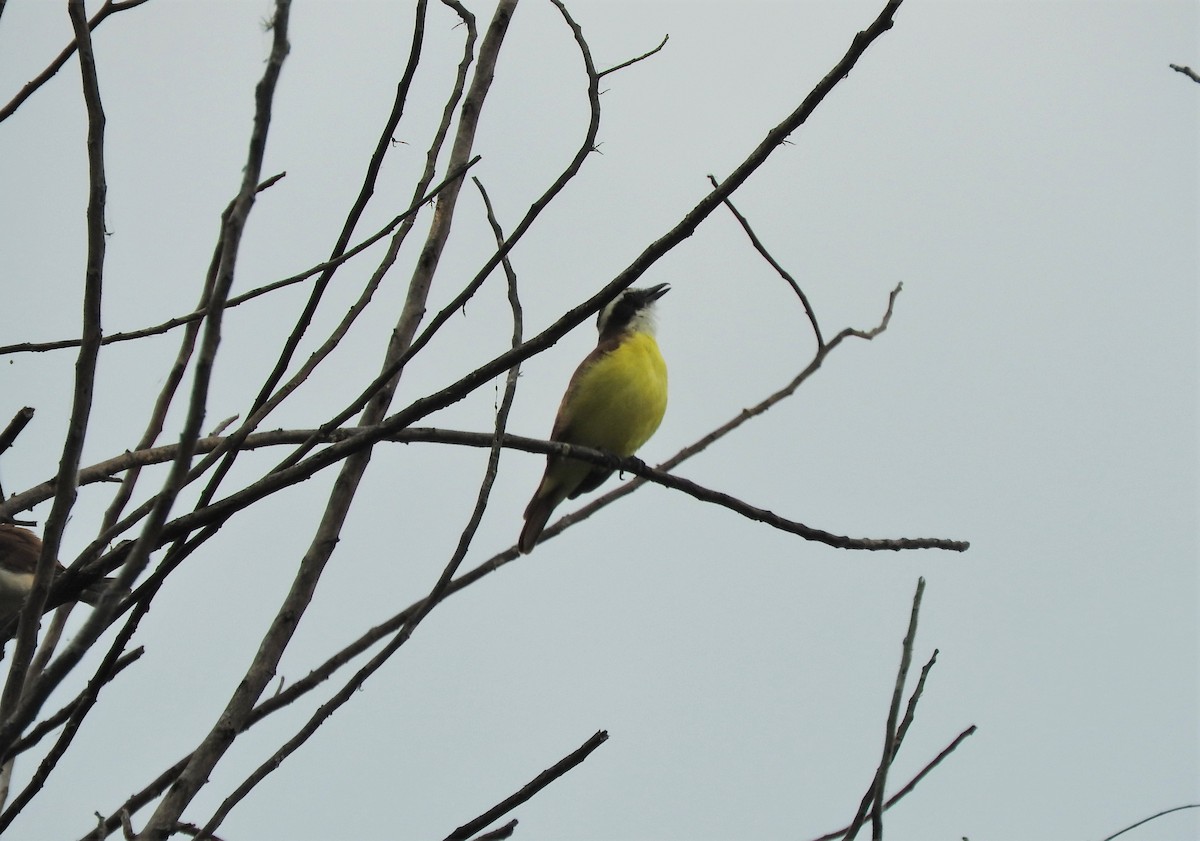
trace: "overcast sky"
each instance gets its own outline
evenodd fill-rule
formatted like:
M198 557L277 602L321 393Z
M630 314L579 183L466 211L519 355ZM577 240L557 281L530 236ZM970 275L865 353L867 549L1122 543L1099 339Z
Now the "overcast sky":
M904 283L889 330L871 342L847 341L796 395L680 468L679 474L823 530L863 537L941 537L970 540L969 552L854 553L813 544L657 486L642 489L445 602L356 698L228 817L223 839L438 838L512 792L602 728L611 738L581 766L515 812L519 839L807 839L847 823L875 769L914 586L927 580L914 661L941 652L891 778L898 787L971 723L979 730L886 818L889 839L1100 839L1160 810L1200 801L1197 484L1197 260L1200 86L1167 65L1200 65L1195 2L905 2L895 22L809 120L733 198L765 244L807 292L825 333L877 324L895 284ZM884 2L587 2L568 3L603 69L670 41L656 57L604 78L599 150L513 253L530 336L611 279L736 165L825 75ZM151 2L105 21L94 40L109 133L105 331L143 327L193 309L223 209L240 182L254 95L270 44L268 2ZM14 838L77 838L198 742L236 686L304 553L335 473L329 470L231 523L172 579L134 639L148 654L104 695L67 759L12 831ZM246 234L234 293L308 268L327 257L387 114L410 45L409 3L297 0L264 171L288 176L258 199ZM660 342L672 376L667 418L640 455L659 462L790 381L816 348L801 305L721 210L639 281L673 286L660 305ZM485 453L415 443L378 449L331 564L279 672L291 683L358 634L425 594L454 548L482 477ZM85 123L75 61L0 126L0 344L77 337L84 261ZM586 129L585 78L571 32L546 0L522 0L510 27L477 138L478 174L510 229L570 158ZM27 404L38 414L0 466L9 495L54 473L71 396L74 352L9 355L0 367L0 423ZM431 2L424 61L361 233L372 232L405 207L461 52L463 32L449 8ZM375 375L420 240L416 236L346 346L264 428L313 427ZM134 445L179 341L175 334L104 351L85 465ZM308 292L302 285L230 312L205 428L245 411ZM511 325L499 273L404 375L396 407L441 387L506 349ZM64 4L11 0L0 20L0 100L6 101L71 39ZM510 431L545 437L567 377L596 340L588 323L524 366ZM241 738L184 817L199 823L343 681ZM512 545L543 464L541 457L508 451L467 568ZM486 259L492 240L474 189L466 190L429 307L441 308ZM339 319L383 254L377 247L343 269L317 319L320 337ZM490 387L430 419L432 426L490 430L498 392ZM68 558L92 538L112 488L85 488L64 539ZM1200 809L1122 835L1130 840L1200 838ZM231 489L283 457L275 451L234 472ZM484 30L493 5L465 0Z

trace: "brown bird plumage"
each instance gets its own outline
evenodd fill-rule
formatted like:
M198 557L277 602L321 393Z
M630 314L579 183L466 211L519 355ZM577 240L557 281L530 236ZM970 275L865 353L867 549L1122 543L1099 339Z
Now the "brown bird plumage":
M11 618L19 611L32 588L37 562L42 550L42 540L30 530L8 524L0 524L0 621ZM94 606L112 585L112 579L105 578L91 584L79 596L79 600ZM56 562L56 576L65 571L61 563Z

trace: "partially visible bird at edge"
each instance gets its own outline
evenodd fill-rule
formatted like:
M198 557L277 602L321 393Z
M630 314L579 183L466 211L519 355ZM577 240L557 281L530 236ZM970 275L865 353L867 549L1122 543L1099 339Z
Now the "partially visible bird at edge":
M32 588L37 563L42 550L42 541L37 535L27 529L9 524L0 524L0 623L9 620L19 612ZM79 596L79 600L94 606L114 584L113 579L107 578L92 582ZM65 570L61 563L55 562L55 575L61 575Z

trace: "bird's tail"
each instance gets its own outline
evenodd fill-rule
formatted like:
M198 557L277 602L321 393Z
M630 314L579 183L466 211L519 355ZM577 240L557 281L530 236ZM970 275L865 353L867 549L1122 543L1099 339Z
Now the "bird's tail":
M531 552L542 532L556 503L551 497L543 497L540 493L531 500L524 514L525 521L518 540L518 549L523 555Z

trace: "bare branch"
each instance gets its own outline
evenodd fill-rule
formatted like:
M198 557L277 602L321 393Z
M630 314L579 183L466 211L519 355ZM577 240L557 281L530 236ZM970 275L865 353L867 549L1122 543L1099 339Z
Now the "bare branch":
M15 97L0 110L0 122L8 118L39 88L55 75L76 51L79 43L79 35L57 56L45 70L32 80L24 85ZM138 6L148 0L122 0L118 2L107 0L87 24L89 33L111 14Z
M86 686L80 694L54 713L31 728L28 734L16 742L11 749L10 756L15 756L28 750L36 745L49 733L63 724L77 707L83 702L84 696L89 690ZM127 652L118 659L113 670L107 675L108 683L118 674L141 657L144 653L144 647L140 647Z
M409 616L392 642L363 668L282 747L264 762L224 801L203 828L206 836L216 829L236 804L252 791L264 778L278 768L282 762L310 738L331 714L348 701L361 687L368 677L376 671L409 639L417 626L439 602L463 559L476 533L487 505L497 472L507 420L515 393L519 365L508 372L504 394L497 413L495 429L491 437L489 457L475 506L461 535L454 553L428 595ZM516 291L516 278L507 257L504 262L514 316L513 346L520 345L522 327L521 310ZM476 184L484 198L490 220L499 242L504 239L482 185L476 180Z
M409 215L393 237L383 261L373 274L355 303L326 340L293 377L280 388L279 383L286 372L302 338L306 335L321 300L339 263L322 271L274 366L261 387L242 426L233 433L232 446L202 463L192 475L197 475L206 470L219 454L223 459L201 495L201 505L211 499L236 458L239 441L252 432L269 413L300 386L340 341L364 309L378 287L413 225L414 217ZM413 36L406 68L398 85L391 111L367 168L358 197L349 212L331 256L335 258L341 256L373 193L379 171L407 102L407 98L423 47L427 0L418 0L415 9ZM424 194L434 175L436 158L449 124L451 110L461 90L466 67L460 70L456 86L428 154L425 172L414 190L414 197ZM471 54L473 33L466 47L467 57ZM456 183L456 179L446 178L446 185Z
M583 448L559 443L554 443L552 452L557 455L602 464L623 472L629 472L660 485L684 492L696 499L725 507L747 518L799 536L837 548L870 550L874 551L936 548L954 551L965 551L970 547L967 541L932 538L898 538L892 539L854 538L833 534L777 515L770 511L750 505L730 495L707 488L691 481L650 467L635 457L617 458L599 451L587 451Z
M209 772L231 745L272 675L306 608L335 545L352 500L370 460L371 448L361 448L345 460L311 543L304 556L287 596L264 636L258 652L215 726L201 743L156 810L146 833L151 838L165 832L208 779ZM403 352L416 326L417 307L422 308L442 246L446 239L459 182L454 182L437 206L430 235L410 285L409 298L398 322L386 361ZM454 168L468 161L475 129L515 0L499 4L482 47L474 79L466 98L451 159ZM392 379L372 400L360 423L374 426L388 408L396 379ZM226 811L241 797L242 788L226 799L205 830L215 829ZM281 758L297 748L309 736L303 729L279 751ZM322 719L320 710L311 721L319 724ZM336 709L336 699L322 709ZM211 483L201 502L214 487ZM261 767L254 776L266 773Z
M773 257L766 249L750 226L747 220L727 198L724 203L744 230L756 251L761 255L792 288L801 301L813 329L819 348L823 347L825 342L821 332L813 309L807 297L799 285L794 279ZM718 186L715 178L710 174L708 178L713 187Z
M517 819L512 819L507 823L495 829L475 837L474 841L500 841L511 837L518 823Z
M13 802L0 816L0 833L7 829L15 818L42 788L47 778L72 742L82 721L94 705L102 688L127 666L136 660L144 653L144 649L140 647L115 659L110 669L92 679L81 693L68 705L42 724L53 721L55 727L60 721L65 725L61 734L39 765L32 778ZM22 740L23 750L30 746L40 738L39 729L35 728L28 738ZM41 733L49 731L43 727Z
M418 197L408 209L395 217L379 230L337 257L328 260L297 274L269 283L228 299L225 309L230 309L279 289L289 287L348 262L395 230L398 225L414 216L427 204L480 160L480 156L476 156L463 166L450 172L441 182L426 193ZM168 332L177 327L201 320L206 314L206 307L201 307L193 312L172 318L153 326L105 335L101 343L105 345L139 339ZM80 346L80 339L64 339L47 342L25 342L0 346L0 355L28 352L43 352Z
M217 285L206 321L205 337L197 364L192 397L181 436L182 443L164 487L158 496L142 534L132 547L118 581L118 587L129 587L148 560L150 551L159 544L161 527L166 520L172 502L186 476L192 443L199 437L213 361L220 341L221 306L232 282L240 236L251 208L259 180L275 88L288 47L286 35L289 0L278 0L274 22L273 48L262 79L256 89L256 109L247 162L234 212L227 215L223 235L224 246ZM50 693L83 656L107 626L116 606L112 598L106 597L97 605L78 634L29 690L17 709L0 725L0 746L7 747L33 718ZM166 833L178 815L167 821L152 822L147 831L151 837ZM74 12L82 59L87 34ZM68 485L60 477L58 494ZM57 554L58 544L44 546Z
M896 731L900 701L911 658L921 598L924 588L924 578L919 578L913 601L908 630L902 644L902 655L886 724L883 756L870 788L863 798L858 811L845 835L846 841L853 841L869 810L872 821L872 841L882 841L882 815L885 808L884 797L887 773L896 754Z
M918 621L920 605L925 585L924 577L919 577L914 596L908 630L902 644L902 655L887 719L883 752L874 787L872 817L872 841L882 841L883 829L882 824L883 806L885 799L887 775L898 749L896 734L900 713L900 705L911 661ZM854 836L852 831L848 836L848 840Z
M445 841L465 841L491 823L516 807L527 801L551 783L583 762L591 753L608 739L608 732L600 730L577 749L536 777L518 791L478 817L457 828L447 837Z
M922 670L918 684L909 700L904 720L898 724L900 702L911 659L921 599L925 583L923 578L919 578L913 600L908 629L902 644L902 655L887 719L883 756L868 791L863 795L854 818L847 827L821 837L818 841L826 841L835 838L853 841L868 813L871 815L873 841L881 841L883 832L882 821L883 812L909 791L964 739L975 731L974 724L964 731L899 792L889 800L884 799L887 775L914 715L916 705L923 690L925 680L936 659L936 651Z
M35 411L32 407L24 407L17 412L4 430L0 434L0 456L9 449L26 426L33 418ZM4 498L2 492L0 492L0 499Z
M1170 64L1169 67L1174 70L1185 75L1194 81L1200 83L1200 74L1198 74L1188 66L1182 66L1174 64ZM1181 807L1185 809L1190 807Z
M423 333L412 341L408 348L391 361L351 404L321 427L321 431L327 431L340 426L359 412L398 374L413 356L422 350L454 313L459 311L523 236L545 208L577 174L587 156L593 151L599 128L600 116L598 77L596 73L589 48L581 30L561 3L555 2L575 37L588 78L589 122L584 138L572 160L549 187L531 206L512 232L459 294L432 318ZM314 440L299 448L276 468L284 469L297 463L318 442ZM510 366L503 366L485 381L490 380ZM522 354L518 362L534 354Z
M836 548L876 550L931 548L964 551L969 548L969 542L940 538L852 538L833 534L798 523L666 471L683 459L672 458L657 467L651 467L636 457L621 458L598 450L557 442L506 434L502 438L503 446L531 453L562 456L610 467L685 493L699 500L719 505L754 520ZM313 475L308 468L318 460L324 461L328 452L363 447L378 441L377 426L350 433L346 430L331 436L332 445L284 474L274 474L232 496L171 522L166 529L167 535L176 536L218 519L223 519L268 494L262 488L276 490ZM443 429L413 427L386 436L385 440L407 443L428 442L476 447L490 447L491 434ZM258 445L285 443L313 433L308 430L290 430L253 436L247 443ZM631 481L578 510L590 514L599 507L631 491ZM139 456L165 457L173 448L163 447L140 454L130 454L117 460L122 461ZM555 533L585 517L568 515L559 521L567 521ZM218 446L220 439L200 439L201 446ZM290 481L275 487L281 476Z
M1145 818L1131 825L1126 827L1102 840L1103 841L1110 841L1129 831L1158 818L1175 812L1192 809L1200 808L1200 803L1180 806L1167 809Z
M597 78L602 78L607 75L614 73L646 59L661 51L667 43L669 39L669 34L665 34L661 42L654 48L643 54L628 60L596 74Z
M971 725L963 731L916 775L884 804L884 810L889 809L915 788L917 784L935 768L967 738L975 733L977 729L976 725ZM849 825L836 831L817 837L811 841L837 841L844 838L851 828Z
M55 571L63 532L76 498L77 476L93 398L93 390L101 337L101 306L105 249L105 215L106 189L104 151L105 116L100 96L94 54L83 0L69 0L68 10L78 46L83 93L87 116L87 142L89 195L86 215L87 247L81 336L82 342L77 358L72 408L59 465L54 501L42 537L42 548L33 583L20 614L16 644L0 704L0 720L8 721L27 692L26 678L35 651L37 631Z
M242 234L256 195L273 110L274 96L285 59L289 51L288 32L290 0L277 0L271 26L272 47L263 76L255 90L255 114L242 186L222 233L223 249L217 281L205 322L206 327L196 368L192 397L181 437L183 443L163 489L157 496L156 504L118 580L119 585L129 587L148 560L150 551L156 546L170 506L186 480L193 447L200 435L213 363L220 340L224 304L232 284ZM178 820L183 809L207 779L207 772L200 777L186 769L153 814L140 836L149 839L165 838ZM89 625L105 618L107 599L92 615Z
M904 719L900 722L895 739L897 752L914 719L916 707L924 690L925 683L929 673L936 662L939 652L936 648L930 658L922 669L916 686L908 702Z

